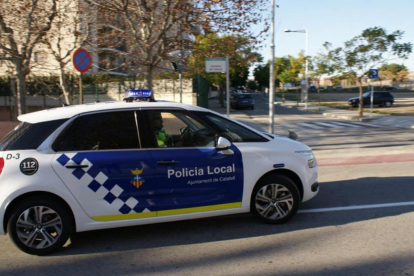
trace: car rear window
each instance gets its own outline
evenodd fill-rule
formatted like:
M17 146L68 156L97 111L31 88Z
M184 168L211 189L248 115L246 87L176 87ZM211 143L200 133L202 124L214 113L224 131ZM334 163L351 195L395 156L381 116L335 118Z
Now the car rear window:
M34 149L38 148L43 141L48 137L60 126L68 119L61 119L63 120L58 120L38 123L32 124L24 122L18 126L0 141L0 151L13 150L25 150Z
M252 96L250 95L238 95L238 98L241 99L252 99Z

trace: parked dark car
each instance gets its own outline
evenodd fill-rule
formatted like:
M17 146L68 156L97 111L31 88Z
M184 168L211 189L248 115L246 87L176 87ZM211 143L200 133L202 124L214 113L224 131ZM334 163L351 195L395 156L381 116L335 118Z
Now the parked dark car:
M381 107L383 106L387 107L391 107L394 103L394 99L393 95L389 92L383 91L374 91L374 94L373 105L377 105ZM371 92L367 92L363 94L363 105L370 105L371 101ZM356 107L359 105L359 97L349 98L349 105Z
M317 91L317 87L313 85L309 87L308 91L311 92L316 92Z
M396 90L396 88L392 86L386 85L384 86L383 86L379 89L384 90L391 91Z
M230 103L231 107L235 109L245 108L249 108L254 109L255 103L251 95L249 94L237 94L231 99Z

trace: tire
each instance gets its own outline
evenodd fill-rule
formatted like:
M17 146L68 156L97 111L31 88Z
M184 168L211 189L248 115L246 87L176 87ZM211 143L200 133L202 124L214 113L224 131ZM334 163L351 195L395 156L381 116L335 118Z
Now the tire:
M389 101L386 101L386 103L385 101L383 105L386 107L391 107L392 105L393 104Z
M270 175L263 178L256 186L253 191L251 201L251 211L256 217L266 223L273 224L278 224L283 223L291 219L297 212L300 202L300 198L298 189L294 182L288 177L281 175Z
M65 206L55 199L50 197L31 197L19 203L12 211L7 227L11 241L23 252L34 255L47 255L61 248L66 243L73 231L73 227L72 216Z

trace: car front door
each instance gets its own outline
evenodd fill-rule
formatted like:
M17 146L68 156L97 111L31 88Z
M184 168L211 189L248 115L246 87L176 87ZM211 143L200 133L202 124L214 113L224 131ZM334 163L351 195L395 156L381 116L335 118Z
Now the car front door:
M138 111L117 111L83 115L74 120L64 131L55 143L57 153L52 163L54 170L78 201L87 214L94 220L105 221L140 218L156 216L155 194L156 188L151 154L149 150L141 149L137 128L141 121Z
M145 111L147 122L147 135L150 141L151 154L154 161L157 184L157 196L158 216L164 216L216 210L237 208L241 207L243 191L243 165L240 151L233 145L227 152L215 149L216 133L200 119L190 113L178 110Z

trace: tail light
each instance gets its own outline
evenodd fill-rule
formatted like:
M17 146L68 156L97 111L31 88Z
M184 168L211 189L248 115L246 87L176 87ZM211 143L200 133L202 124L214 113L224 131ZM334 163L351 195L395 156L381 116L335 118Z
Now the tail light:
M1 174L4 167L4 159L2 158L0 158L0 174Z

